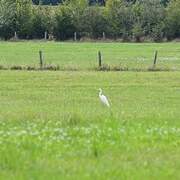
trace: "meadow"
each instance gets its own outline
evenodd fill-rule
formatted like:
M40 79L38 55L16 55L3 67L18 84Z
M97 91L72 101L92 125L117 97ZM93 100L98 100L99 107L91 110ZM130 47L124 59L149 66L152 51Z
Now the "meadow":
M180 72L108 72L80 71L76 72L68 71L61 72L61 71L52 72L48 71L0 71L0 179L102 179L164 179L180 179L180 110ZM65 45L64 51L61 43L50 44L46 43L50 46L43 45L49 53L55 58L54 62L65 62L65 57L71 57L74 63L80 63L84 69L86 66L85 59L87 59L87 66L96 59L96 53L90 54L101 47L108 55L109 49L115 49L109 58L114 56L111 61L117 61L118 54L123 55L120 57L132 57L140 54L149 57L149 62L154 49L153 45L149 44L147 49L140 44L137 47L131 54L126 54L125 50L126 44L115 45L109 44L107 50L103 44L97 44L97 47L88 48L89 44L82 45L72 44ZM5 56L10 60L3 63L35 63L37 51L42 45L40 44L24 45L24 50L22 43L14 44L10 42L10 51L5 53L7 42L3 45L1 43L1 57ZM111 104L111 108L104 107L99 100L98 95L98 90L101 86L103 92L109 99ZM168 44L164 45L158 44L159 48L166 46L170 48L169 53L164 50L163 53L178 57L179 53L175 54L175 48L178 52L178 46L172 48L173 44ZM74 48L79 46L84 47L83 52L80 47L76 58L74 50L74 59L67 53L72 51L65 48L70 45ZM25 58L21 57L17 49L21 47ZM127 45L131 53L133 44ZM121 46L123 50L119 53L118 46ZM13 52L18 54L13 56ZM57 56L52 53L53 50ZM55 45L56 49L52 50Z
M90 42L77 43L71 42L54 42L27 41L23 42L0 42L0 65L8 67L9 66L21 65L22 66L39 66L39 50L42 50L44 58L44 63L47 64L59 65L61 69L70 70L74 69L77 70L91 70L98 66L97 57L98 51L101 51L103 58L103 64L107 64L111 66L118 66L123 68L134 69L147 69L152 66L155 52L157 49L158 53L157 67L173 70L180 70L180 43L170 42L172 43L116 43L112 42L106 43L98 42L94 43Z

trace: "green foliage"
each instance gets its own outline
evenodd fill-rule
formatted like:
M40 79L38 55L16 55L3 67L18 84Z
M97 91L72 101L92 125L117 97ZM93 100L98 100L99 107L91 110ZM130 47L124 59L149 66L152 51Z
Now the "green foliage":
M117 39L119 38L125 41L130 41L134 40L139 42L145 39L156 41L161 41L166 38L170 39L179 38L180 36L180 13L179 9L180 9L179 1L175 0L167 1L169 0L128 0L106 0L106 6L89 6L89 0L69 0L63 1L63 3L57 6L46 6L40 5L36 6L32 4L31 0L0 0L0 32L2 38L7 39L11 38L16 30L19 38L27 39L34 38L40 39L44 37L44 32L46 31L57 39L65 40L73 38L75 32L77 32L77 38L80 38L84 36L97 39L102 37L104 31L107 38ZM94 3L99 2L102 4L99 0Z
M13 36L15 27L15 3L12 2L12 0L0 0L0 37L6 39L7 39Z
M106 32L106 20L104 14L104 10L105 9L94 6L96 7L90 7L86 8L83 14L82 19L83 26L82 27L82 31L87 33L86 35L92 38L102 38L103 32Z
M166 20L167 36L169 39L172 39L177 37L178 39L180 36L180 1L176 0L172 0L167 9L167 16Z
M136 42L140 42L141 40L141 36L142 38L144 34L141 24L137 22L138 23L134 24L132 31L134 37L136 41Z
M32 27L33 31L32 29L33 34L33 36L32 34L33 38L43 38L45 30L46 31L47 31L45 17L41 6L40 8L34 9L33 12L33 20L32 18L33 23Z
M158 40L162 38L164 36L160 33L163 33L163 24L165 17L165 10L163 6L160 1L161 0L154 0L148 1L150 0L145 0L141 2L143 3L138 4L141 6L141 14L140 18L142 26L142 27L144 30L145 35L148 36L152 37L154 40Z
M16 0L16 25L18 36L21 38L31 38L32 36L32 29L33 25L32 21L33 17L32 8L32 4L31 0Z
M60 6L56 12L55 17L56 23L54 33L57 39L63 40L67 39L72 38L75 31L76 31L75 26L73 21L71 8L66 5L61 5L63 6Z
M55 24L55 20L54 9L50 7L46 6L38 6L33 8L33 15L32 24L33 22L32 29L32 34L33 38L43 38L45 32L50 33L52 34L54 29Z
M114 37L122 37L126 38L130 31L130 26L132 25L130 17L131 15L131 13L129 13L130 8L127 5L123 0L108 0L106 4L106 10L108 22L108 35Z

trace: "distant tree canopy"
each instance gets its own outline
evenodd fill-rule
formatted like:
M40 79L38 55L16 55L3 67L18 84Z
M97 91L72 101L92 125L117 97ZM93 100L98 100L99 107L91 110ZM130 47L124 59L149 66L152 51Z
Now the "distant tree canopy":
M121 39L125 41L136 41L138 42L147 40L154 41L171 40L176 38L180 38L180 0L39 0L33 0L34 5L31 0L0 0L0 38L5 40L14 37L15 31L19 38L26 39L40 39L44 37L45 32L46 32L58 40L72 39L75 31L77 35L77 39L84 38L91 38L98 39L104 37L112 39Z

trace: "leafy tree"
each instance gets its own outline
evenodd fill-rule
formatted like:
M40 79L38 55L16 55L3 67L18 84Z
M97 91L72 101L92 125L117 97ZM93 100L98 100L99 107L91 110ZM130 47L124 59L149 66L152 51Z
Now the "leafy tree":
M166 32L168 39L179 38L180 36L180 1L178 0L172 0L167 9L166 24Z
M54 26L55 26L54 13L54 9L50 7L44 6L38 6L33 9L32 30L32 37L35 38L42 38L44 37L44 33L47 32L53 34Z
M83 26L82 27L82 31L88 34L89 34L90 37L95 38L102 37L103 32L106 32L106 24L107 26L106 19L104 13L104 8L95 6L94 7L90 7L86 8L83 14L82 22Z
M5 39L7 39L13 36L14 31L15 27L15 3L12 2L14 1L8 0L0 0L0 36Z
M141 9L140 14L140 19L145 36L148 36L152 38L156 41L158 41L162 39L164 35L164 27L165 13L165 9L161 3L161 1L159 0L150 0L152 1L146 0L142 0L138 5L140 8Z
M106 14L108 21L108 34L111 35L116 38L120 37L126 40L132 35L133 22L133 18L132 5L128 3L123 0L108 0L106 4Z
M46 22L44 16L43 9L44 8L40 6L40 7L34 9L33 11L32 28L32 37L35 38L43 38L44 34L44 33L46 30Z
M68 2L67 0L65 4L71 9L72 15L72 20L74 25L77 32L83 32L84 30L84 14L86 10L88 7L88 1L86 0L69 0ZM79 36L79 33L78 34Z
M32 21L32 4L31 0L16 0L16 27L18 34L19 37L22 38L31 38L32 34L31 31L32 33L32 24L33 26Z
M138 22L134 24L132 31L134 37L136 41L136 42L140 42L141 40L141 36L142 38L144 34L143 29L141 25L142 24Z
M67 39L72 38L74 33L76 30L73 20L72 12L70 8L68 6L64 5L60 6L56 12L55 17L56 23L54 31L54 34L57 39L63 40Z

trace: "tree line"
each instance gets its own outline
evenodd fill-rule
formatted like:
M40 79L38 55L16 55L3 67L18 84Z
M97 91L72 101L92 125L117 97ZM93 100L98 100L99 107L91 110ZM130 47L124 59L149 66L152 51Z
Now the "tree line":
M57 40L65 40L74 38L74 33L76 32L77 39L84 38L90 38L97 39L101 38L116 39L121 39L124 41L135 41L139 42L148 40L153 41L162 41L175 39L180 37L180 1L178 0L154 0L106 0L105 5L97 6L99 5L89 6L89 1L85 0L66 0L56 6L33 5L32 0L0 0L0 38L7 40L14 37L15 33L21 39L39 39L44 38L45 31L46 32Z

